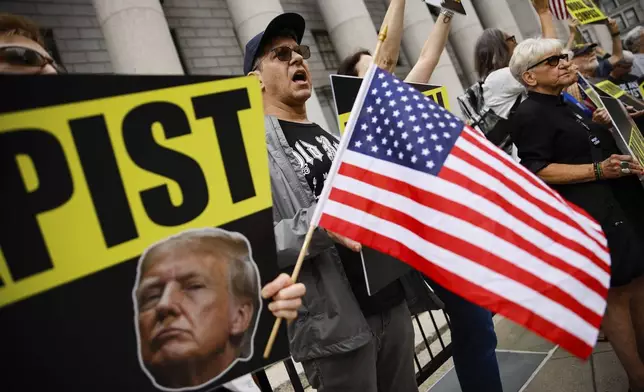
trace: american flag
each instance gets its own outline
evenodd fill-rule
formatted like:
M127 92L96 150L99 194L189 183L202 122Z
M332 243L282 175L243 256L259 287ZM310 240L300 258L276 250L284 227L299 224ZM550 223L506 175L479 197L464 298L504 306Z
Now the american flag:
M565 20L570 18L569 12L566 6L566 0L549 0L549 6L551 11L555 17L559 20Z
M592 352L605 308L610 276L610 259L606 240L600 227L582 210L566 202L539 179L449 112L390 74L372 65L364 80L313 219L313 226L320 226L404 261L445 287L471 301L524 325L584 359Z

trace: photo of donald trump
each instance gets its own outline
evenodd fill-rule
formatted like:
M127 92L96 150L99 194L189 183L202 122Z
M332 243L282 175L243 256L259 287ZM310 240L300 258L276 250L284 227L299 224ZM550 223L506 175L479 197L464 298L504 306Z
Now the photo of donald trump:
M251 359L253 354L253 340L261 307L259 271L253 259L249 243L243 235L219 229L208 228L185 231L152 245L140 256L133 296L139 360L144 371L157 387L164 389L194 389L220 377L237 362Z

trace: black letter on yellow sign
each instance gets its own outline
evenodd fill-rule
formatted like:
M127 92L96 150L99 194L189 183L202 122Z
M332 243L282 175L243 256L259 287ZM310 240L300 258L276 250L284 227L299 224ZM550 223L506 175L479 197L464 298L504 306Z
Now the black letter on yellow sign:
M167 185L161 185L141 192L141 198L145 209L151 220L160 225L167 226L175 226L189 222L199 216L205 209L209 201L208 188L202 170L196 161L185 155L158 145L153 138L152 125L158 122L162 126L165 137L169 139L185 136L191 133L190 123L182 109L174 104L166 102L155 102L142 105L131 110L126 116L123 122L123 136L126 148L133 161L141 168L176 181L181 189L183 197L181 205L174 206L170 197Z
M233 203L243 201L256 195L248 161L238 117L238 111L251 108L246 88L193 98L193 104L196 117L200 119L207 118L212 118L213 120L228 181Z
M16 281L53 268L53 264L37 219L38 214L61 206L71 198L73 191L73 184L68 164L62 147L55 137L46 131L35 129L24 129L0 133L0 245L13 280ZM38 180L38 188L30 192L26 187L17 160L18 155L27 155L33 163Z
M116 160L104 117L100 115L72 120L69 123L92 199L105 241L108 248L139 237Z

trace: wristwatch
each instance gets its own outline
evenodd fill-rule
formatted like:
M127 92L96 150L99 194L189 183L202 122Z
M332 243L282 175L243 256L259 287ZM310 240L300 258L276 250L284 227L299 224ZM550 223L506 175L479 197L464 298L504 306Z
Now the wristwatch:
M454 15L454 12L450 10L445 8L441 8L441 10L440 14L444 15L444 21L445 23L449 22Z

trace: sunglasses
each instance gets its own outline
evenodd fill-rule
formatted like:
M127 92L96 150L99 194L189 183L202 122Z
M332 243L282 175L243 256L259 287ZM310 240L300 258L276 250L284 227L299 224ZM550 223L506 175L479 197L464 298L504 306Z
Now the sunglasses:
M505 40L510 42L514 44L517 44L516 38L513 34L513 36L507 37Z
M37 51L29 48L14 46L0 48L0 61L13 66L38 68L41 69L50 64L58 73L66 73L66 70L60 65L56 64L54 60L43 55Z
M529 70L538 66L546 62L548 66L554 67L558 66L561 60L569 61L569 56L566 52L565 54L554 55L542 60L526 69Z
M288 46L281 46L271 49L268 53L275 53L276 58L282 61L287 62L291 61L293 52L297 53L305 59L309 59L311 56L310 47L307 45L297 45L292 48ZM265 58L264 57L253 69L254 71L259 65Z

